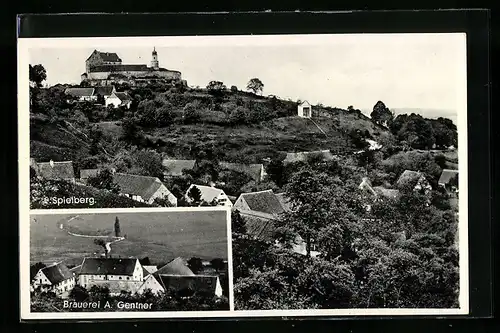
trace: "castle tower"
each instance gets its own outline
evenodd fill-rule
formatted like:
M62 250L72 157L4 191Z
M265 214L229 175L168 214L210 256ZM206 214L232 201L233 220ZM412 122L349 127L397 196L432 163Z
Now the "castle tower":
M151 67L156 70L160 69L159 68L159 64L156 49L155 51L155 47L152 53L152 56Z

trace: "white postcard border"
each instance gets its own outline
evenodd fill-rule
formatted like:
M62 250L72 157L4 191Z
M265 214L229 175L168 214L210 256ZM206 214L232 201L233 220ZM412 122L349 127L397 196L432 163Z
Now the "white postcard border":
M230 311L154 312L104 312L82 313L75 312L61 313L34 313L30 312L29 291L29 267L22 263L29 262L29 214L64 214L70 212L96 213L100 212L138 212L143 211L154 212L157 208L102 208L30 210L29 197L29 78L28 69L30 48L83 48L90 44L94 47L133 45L135 47L150 46L153 41L157 47L179 45L192 47L217 44L221 45L262 46L276 46L278 41L284 44L315 44L333 41L332 37L342 36L346 41L350 38L376 38L384 34L317 34L313 35L265 35L219 36L116 37L82 38L18 38L18 119L19 187L20 293L21 320L59 319L115 319L138 318L206 318L306 316L401 316L416 315L420 316L431 315L435 316L462 315L469 313L468 215L468 190L461 190L459 198L459 257L460 283L459 308L447 309L336 309L314 310L234 310L233 286L232 245L228 250L228 258L230 305ZM461 109L457 110L458 150L458 161L460 173L459 188L467 189L468 180L467 173L467 79L456 81ZM463 61L457 71L466 75L466 33L414 33L410 35L425 39L427 35L456 35L463 44ZM170 211L207 209L202 207L191 208L165 208ZM389 34L401 39L410 34ZM230 222L229 218L228 244L231 245ZM207 207L212 210L217 207Z

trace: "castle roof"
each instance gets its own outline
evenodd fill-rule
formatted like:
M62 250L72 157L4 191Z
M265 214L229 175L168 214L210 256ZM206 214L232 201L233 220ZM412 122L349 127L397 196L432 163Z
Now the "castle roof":
M118 65L101 65L91 66L89 70L91 72L116 72L137 71L148 71L149 69L148 65L142 64L120 64Z
M165 168L166 168L165 175L170 176L182 176L182 171L185 169L191 170L195 167L196 160L177 160L163 159L162 163Z
M83 262L80 270L80 274L84 275L88 274L95 275L133 275L137 263L137 259L127 258L122 259L120 258L85 258Z
M54 285L73 277L73 273L71 272L67 266L61 263L45 267L41 270L50 282Z
M121 193L125 194L136 195L141 196L144 200L148 201L153 195L163 184L157 177L154 177L138 175L121 173L114 173L113 177L113 181L119 186Z
M117 53L102 52L95 50L94 51L88 59L87 57L87 61L94 53L97 54L103 61L110 62L120 62L122 61L117 54Z

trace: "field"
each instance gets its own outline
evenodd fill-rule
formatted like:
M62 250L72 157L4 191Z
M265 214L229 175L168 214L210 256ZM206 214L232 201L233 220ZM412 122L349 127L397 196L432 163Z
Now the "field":
M30 223L30 259L32 264L36 262L52 263L64 260L69 264L79 263L84 256L92 256L103 252L102 247L94 244L95 237L113 235L115 217L119 218L122 235L126 235L126 239L112 244L110 254L114 257L149 257L151 261L156 263L169 261L178 256L186 258L197 257L207 260L218 258L227 259L227 224L226 213L221 211L209 212L171 212L109 213L70 215L32 215ZM71 235L67 231L77 234L88 236L84 237Z

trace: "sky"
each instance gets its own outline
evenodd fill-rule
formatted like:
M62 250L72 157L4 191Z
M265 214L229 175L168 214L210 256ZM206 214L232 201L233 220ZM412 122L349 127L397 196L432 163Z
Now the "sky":
M368 114L379 99L393 110L410 109L430 117L448 115L453 119L459 109L464 109L466 90L465 34L350 34L346 35L325 35L178 37L110 38L52 39L36 40L29 49L29 64L42 64L47 70L47 85L62 83L80 83L80 75L85 71L85 61L94 49L106 52L116 52L125 64L150 64L153 46L158 53L160 67L181 71L189 86L205 87L211 79L221 81L228 87L234 85L244 90L249 79L257 77L264 83L264 95L272 94L285 99L307 100L313 104L321 103L328 106L347 108L350 104Z

